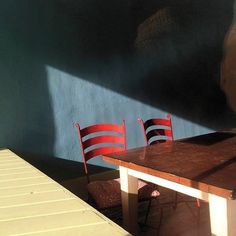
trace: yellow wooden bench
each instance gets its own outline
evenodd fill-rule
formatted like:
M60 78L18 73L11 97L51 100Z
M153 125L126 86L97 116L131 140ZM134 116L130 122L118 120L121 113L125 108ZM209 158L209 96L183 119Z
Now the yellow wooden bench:
M2 149L0 152L0 236L11 235L33 235L37 236L41 235L46 236L53 235L62 236L66 235L71 236L101 235L102 236L110 235L115 236L126 236L130 235L129 233L113 222L79 198L37 169L25 161L8 149Z

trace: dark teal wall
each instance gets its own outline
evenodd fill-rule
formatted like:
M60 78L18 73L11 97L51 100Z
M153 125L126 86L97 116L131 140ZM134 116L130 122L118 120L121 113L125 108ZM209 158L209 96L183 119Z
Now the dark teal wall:
M223 38L233 18L233 1L182 1L178 4L173 1L102 1L89 0L85 1L60 0L48 1L21 1L11 0L0 3L0 76L1 80L0 95L1 114L0 119L0 145L22 151L53 156L81 161L79 147L73 123L78 120L82 126L97 122L121 122L123 118L127 121L128 147L144 145L136 119L140 116L145 119L157 116L165 116L166 112L172 113L175 138L179 138L199 134L226 127L235 126L235 119L227 104L219 85ZM145 30L149 23L153 26L149 30ZM96 164L103 164L99 160Z
M1 113L0 118L0 142L2 147L16 148L22 150L31 150L37 153L52 153L54 141L54 117L52 111L47 82L47 77L42 53L45 35L40 35L38 29L44 26L42 19L37 12L37 7L31 6L30 2L22 1L21 3L16 1L8 1L0 3L0 12L0 75L1 79L0 94Z

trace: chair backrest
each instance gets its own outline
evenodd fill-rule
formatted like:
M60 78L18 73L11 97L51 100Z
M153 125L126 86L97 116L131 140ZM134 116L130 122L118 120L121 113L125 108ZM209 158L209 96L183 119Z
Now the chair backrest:
M147 146L148 145L154 144L156 143L172 141L173 139L172 125L171 118L170 114L167 114L166 118L157 118L146 120L145 122L140 118L139 117L138 122L141 124L145 140Z
M79 140L81 147L85 173L87 177L89 183L89 174L88 170L87 161L92 158L107 154L113 152L126 150L126 134L125 123L124 119L122 124L95 124L81 129L79 123L76 123L75 126L77 128Z

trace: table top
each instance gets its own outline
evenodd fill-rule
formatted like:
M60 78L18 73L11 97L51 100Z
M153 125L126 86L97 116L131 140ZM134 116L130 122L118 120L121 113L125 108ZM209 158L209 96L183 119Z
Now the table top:
M106 155L102 158L106 161L116 165L122 166L149 174L169 180L191 187L199 189L205 192L215 194L230 199L236 199L236 129L232 129L230 130L211 133L176 141L163 143L131 149L121 152L114 153Z
M71 235L82 236L99 235L128 236L130 234L76 196L25 161L7 149L0 150L0 236L11 235L23 235L52 236L56 235L60 236Z

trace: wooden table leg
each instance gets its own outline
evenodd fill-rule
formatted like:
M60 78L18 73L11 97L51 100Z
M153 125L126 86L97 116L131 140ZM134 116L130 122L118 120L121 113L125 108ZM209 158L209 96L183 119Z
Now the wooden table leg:
M215 236L235 236L236 234L236 200L230 200L211 194L209 194L209 204L210 216L211 230L211 234Z
M121 190L123 217L123 224L125 229L134 235L136 235L138 229L137 220L137 204L138 184L138 179L135 177L128 175L128 169L124 167L120 167L120 176Z

